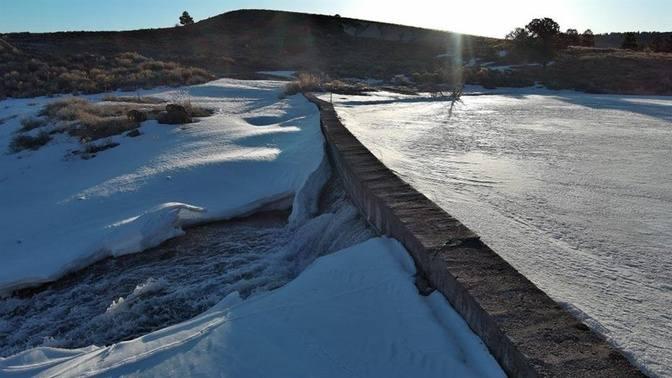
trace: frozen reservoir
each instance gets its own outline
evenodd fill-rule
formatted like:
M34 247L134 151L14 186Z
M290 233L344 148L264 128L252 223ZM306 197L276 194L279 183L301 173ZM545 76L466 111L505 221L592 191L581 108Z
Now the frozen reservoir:
M409 96L387 93L365 96L333 96L336 109L344 124L385 164L447 211L478 233L484 241L537 285L621 349L646 372L653 375L672 375L672 253L672 163L672 98L601 95L534 89L486 91L468 87L467 93L450 116L449 103L424 96Z

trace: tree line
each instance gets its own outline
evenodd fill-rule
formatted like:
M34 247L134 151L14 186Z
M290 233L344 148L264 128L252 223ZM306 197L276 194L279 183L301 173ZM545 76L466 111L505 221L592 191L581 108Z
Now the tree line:
M672 33L641 33L637 32L619 33L613 33L596 36L589 28L582 33L572 28L562 32L558 23L550 18L536 18L524 27L519 27L507 34L506 39L511 42L512 52L517 59L539 61L545 65L554 58L558 51L574 46L594 47L596 43L596 38L603 42L610 41L610 47L619 47L623 49L659 52L672 52ZM614 42L613 40L620 40L620 44Z
M577 29L568 29L564 32L561 31L560 26L557 22L550 18L538 18L533 20L524 27L519 27L507 34L506 39L511 41L514 54L521 58L541 61L545 64L552 60L558 50L564 49L570 46L578 46L595 47L595 35L589 28L580 34Z
M672 33L653 33L631 32L624 33L611 33L622 40L620 47L624 49L657 52L672 52Z

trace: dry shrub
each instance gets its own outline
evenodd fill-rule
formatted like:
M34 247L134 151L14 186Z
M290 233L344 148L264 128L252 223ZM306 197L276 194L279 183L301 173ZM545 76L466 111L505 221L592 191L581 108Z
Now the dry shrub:
M283 96L290 96L298 93L313 92L329 92L347 95L352 95L361 94L365 92L369 92L375 90L362 83L351 83L339 80L330 80L324 76L316 74L303 72L298 74L297 80L291 82L286 85L283 92Z
M174 104L163 105L165 101L157 98L149 97L115 97L111 96L104 99L114 104L95 104L80 98L71 98L49 104L39 113L55 124L61 123L66 125L59 130L79 138L83 141L93 141L99 139L121 134L139 127L138 117L129 117L130 112L141 112L148 119L158 119L164 108L169 107ZM214 114L212 110L193 105L187 95L182 95L176 103L184 108L189 117L206 117Z
M297 80L296 80L285 85L283 93L286 96L290 96L299 93L323 91L322 84L322 79L317 75L312 73L302 72L297 75Z
M38 128L45 126L47 124L46 120L38 118L32 117L27 117L29 118L22 119L21 122L22 128L21 126L20 132L25 132Z
M139 127L138 123L131 120L125 115L132 107L128 105L99 105L93 104L86 100L79 98L71 98L65 100L54 102L44 107L41 114L49 119L52 123L66 123L66 126L60 130L67 131L70 135L79 137L82 141L89 141L120 134Z
M183 119L188 119L190 123L192 117L206 117L214 114L213 110L192 105L188 97L183 96L178 104L168 104L164 106L165 100L149 97L106 97L111 104L95 104L84 99L75 97L53 102L45 106L40 113L43 118L27 118L22 121L23 126L10 144L10 151L15 152L28 149L35 150L46 144L52 139L50 134L65 133L78 138L82 143L88 143L83 152L90 155L108 148L115 143L109 142L98 144L89 143L100 139L135 131L140 125L140 120L147 119L157 119L166 114L170 115L168 108L180 108L187 115L175 123L184 123ZM50 124L49 132L43 131L36 136L28 135L27 131L46 126ZM136 133L128 136L136 136L141 134Z
M44 95L62 93L99 93L118 89L131 90L167 85L174 86L200 84L211 80L215 77L206 71L196 68L183 66L173 62L166 62L150 59L136 53L125 53L108 57L90 54L58 56L5 53L0 52L0 98L9 97L34 97Z
M37 136L33 136L26 134L20 134L15 136L10 143L9 147L11 152L17 152L28 149L32 150L36 150L48 143L52 138L48 133L44 132L40 132Z
M108 95L103 98L104 101L111 102L120 102L138 104L162 104L168 102L165 100L160 98L148 96L134 96L136 97L128 96L116 96Z
M138 128L140 124L130 119L124 115L120 116L109 116L103 117L88 113L81 113L79 120L79 125L71 128L67 131L70 135L78 137L83 141L91 141L116 135Z

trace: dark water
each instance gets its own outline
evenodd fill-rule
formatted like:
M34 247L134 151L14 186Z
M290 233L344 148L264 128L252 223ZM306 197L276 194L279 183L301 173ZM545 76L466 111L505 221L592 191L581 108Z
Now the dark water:
M187 230L186 235L168 241L158 247L138 254L106 259L48 285L20 292L11 297L0 300L0 356L7 356L37 346L73 348L95 345L106 345L133 338L193 317L207 310L228 294L237 291L245 297L280 287L294 278L318 257L350 246L375 236L347 199L339 183L332 179L322 196L320 214L298 228L288 226L288 212L268 212L242 219L210 224Z

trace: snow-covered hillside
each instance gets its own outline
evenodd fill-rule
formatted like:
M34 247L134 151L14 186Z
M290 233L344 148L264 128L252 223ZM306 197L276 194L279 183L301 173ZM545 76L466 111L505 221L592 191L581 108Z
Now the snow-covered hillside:
M191 320L127 342L123 342L105 348L93 347L76 350L41 348L31 350L0 361L0 373L10 376L82 376L86 375L131 376L326 377L362 376L399 377L501 377L505 376L483 344L439 293L425 297L419 296L414 283L415 268L412 260L399 242L384 238L376 238L353 247L319 259L295 280L278 290L242 301L234 292L208 312Z
M137 252L182 233L181 226L244 215L264 207L288 208L307 177L319 167L323 157L323 140L319 128L319 115L314 106L299 95L279 100L282 83L271 81L254 81L219 80L208 84L185 88L192 102L216 109L216 115L182 127L162 125L150 120L143 124L140 138L114 137L120 146L103 152L89 161L67 155L77 142L71 137L60 137L38 150L11 154L5 152L21 118L37 112L51 98L0 101L0 118L15 117L0 125L0 206L3 215L0 219L0 290L51 280L66 272L106 256ZM175 97L175 91L165 90L152 95L169 98Z

